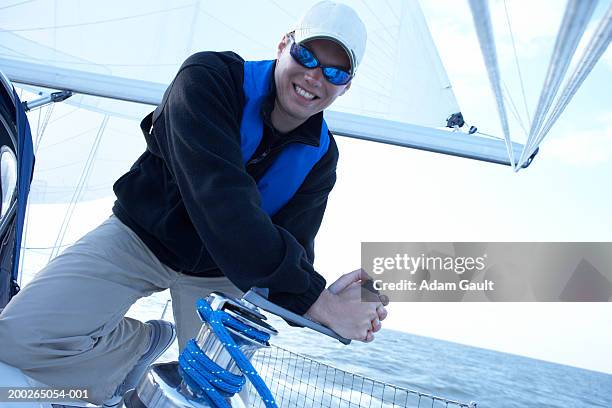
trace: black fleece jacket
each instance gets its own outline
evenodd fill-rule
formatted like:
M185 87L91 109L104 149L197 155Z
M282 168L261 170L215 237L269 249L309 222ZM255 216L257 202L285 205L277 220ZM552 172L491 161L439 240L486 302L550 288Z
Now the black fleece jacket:
M193 55L186 60L164 95L162 103L142 121L141 126L148 147L130 170L115 183L114 189L117 199L113 208L114 214L140 237L162 263L182 273L198 276L212 277L225 275L243 291L255 286L270 288L270 300L301 315L313 304L325 287L325 279L313 269L315 236L320 226L329 194L335 182L338 151L332 135L328 152L313 168L293 198L272 218L260 208L261 199L256 183L286 144L301 143L318 145L322 113L313 116L292 132L280 134L271 126L270 115L275 96L273 80L268 99L262 110L264 121L264 137L252 159L245 165L242 159L240 139L240 126L245 96L243 90L244 60L234 53L201 52Z

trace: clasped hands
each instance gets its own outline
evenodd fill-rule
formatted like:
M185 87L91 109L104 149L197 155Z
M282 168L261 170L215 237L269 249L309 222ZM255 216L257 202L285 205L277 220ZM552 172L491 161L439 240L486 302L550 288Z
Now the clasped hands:
M387 317L387 311L385 307L388 303L388 299L385 295L377 296L378 301L368 302L362 300L362 284L371 279L362 268L343 275L326 289L321 294L317 300L305 314L309 318L325 325L341 336L349 339L370 342L374 340L374 334L381 329L383 320Z

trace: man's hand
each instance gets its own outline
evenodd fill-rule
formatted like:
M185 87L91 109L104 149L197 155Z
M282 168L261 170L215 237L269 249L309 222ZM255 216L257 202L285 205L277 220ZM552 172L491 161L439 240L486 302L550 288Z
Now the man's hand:
M382 329L381 321L386 318L387 312L384 306L389 303L385 296L380 302L361 302L361 282L370 279L365 270L359 269L342 276L325 290L307 312L306 316L327 326L343 337L368 342L374 339L374 333Z

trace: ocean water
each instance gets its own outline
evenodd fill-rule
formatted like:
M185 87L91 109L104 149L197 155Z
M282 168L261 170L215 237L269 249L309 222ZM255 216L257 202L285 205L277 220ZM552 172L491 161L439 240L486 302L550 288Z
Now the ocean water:
M378 333L375 341L368 344L354 342L347 346L327 337L306 329L290 327L278 318L270 317L272 325L279 330L279 335L273 340L274 344L338 368L394 385L466 403L474 401L481 407L500 407L507 408L544 407L557 408L591 407L612 408L612 375L538 360L385 329ZM159 318L168 298L167 293L163 292L141 300L131 309L129 315L143 320ZM162 360L175 360L179 349L175 345L163 356ZM164 319L172 320L171 312L169 307Z
M322 340L320 335L292 329L293 337L285 336L278 342L287 348L316 358L340 368L361 374L388 383L463 402L475 401L481 407L612 407L612 375L542 361L504 353L383 329L372 344L355 343L345 346L332 340Z

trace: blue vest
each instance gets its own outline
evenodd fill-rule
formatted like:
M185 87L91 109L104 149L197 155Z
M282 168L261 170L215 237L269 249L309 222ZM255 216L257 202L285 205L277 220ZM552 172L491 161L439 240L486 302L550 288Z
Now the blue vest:
M327 125L323 119L318 147L297 143L292 143L285 147L258 182L257 186L262 198L261 207L271 216L280 210L295 194L313 167L326 154L330 142ZM244 82L243 89L246 101L241 122L241 143L242 157L245 164L250 160L262 140L263 134L263 119L261 115L262 105L269 91L270 82L273 74L274 61L247 61L244 65Z

